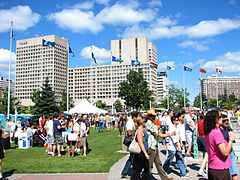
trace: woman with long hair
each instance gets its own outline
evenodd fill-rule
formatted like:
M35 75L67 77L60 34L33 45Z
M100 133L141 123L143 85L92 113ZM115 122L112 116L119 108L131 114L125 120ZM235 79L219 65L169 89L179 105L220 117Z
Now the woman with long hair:
M233 133L229 135L229 143L225 140L223 135L222 134L220 129L220 125L222 125L222 120L219 116L219 112L217 110L208 111L204 119L204 125L205 143L208 154L208 179L215 180L229 180L231 179L229 171L229 167L232 165L231 160L229 154L232 148L232 145L235 139L235 135Z
M133 169L133 175L131 178L131 180L136 180L140 179L140 174L144 168L143 177L142 179L147 180L149 179L150 180L151 178L149 170L149 164L148 159L149 161L149 156L147 152L148 150L148 135L144 128L146 120L143 117L139 116L136 121L135 124L135 129L134 129L132 137L135 137L135 132L136 134L136 140L138 143L141 149L141 152L138 154L134 154Z

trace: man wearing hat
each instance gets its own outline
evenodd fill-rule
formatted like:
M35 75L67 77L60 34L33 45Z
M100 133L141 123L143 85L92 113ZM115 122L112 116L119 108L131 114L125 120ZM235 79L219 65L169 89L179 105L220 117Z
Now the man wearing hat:
M172 179L174 178L168 178L168 177L164 170L159 156L158 145L158 136L162 137L163 138L170 136L170 134L163 134L159 133L159 128L161 127L157 127L154 123L155 118L157 114L154 109L152 109L147 111L147 117L146 115L147 121L146 125L145 123L145 128L149 136L148 141L149 150L148 151L149 159L149 163L150 173L152 170L153 166L153 162L154 162L157 169L159 175L162 180L167 180Z

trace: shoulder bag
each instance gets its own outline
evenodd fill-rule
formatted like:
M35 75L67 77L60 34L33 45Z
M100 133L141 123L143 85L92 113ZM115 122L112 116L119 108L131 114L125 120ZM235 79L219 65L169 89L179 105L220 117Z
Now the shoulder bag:
M136 143L136 139L137 131L136 132L134 138L129 146L129 150L131 153L138 154L141 152L141 149L138 143L137 141Z

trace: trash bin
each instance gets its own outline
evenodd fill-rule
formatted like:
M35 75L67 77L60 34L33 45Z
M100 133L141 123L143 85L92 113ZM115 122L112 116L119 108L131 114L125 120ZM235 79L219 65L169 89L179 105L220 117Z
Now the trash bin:
M18 145L19 149L27 149L32 147L32 135L29 133L20 133L18 139Z

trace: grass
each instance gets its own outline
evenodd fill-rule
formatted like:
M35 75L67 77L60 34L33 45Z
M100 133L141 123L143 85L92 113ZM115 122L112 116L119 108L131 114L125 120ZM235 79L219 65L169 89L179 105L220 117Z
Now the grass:
M61 154L66 154L62 157L53 157L44 153L45 152L45 148L34 147L29 149L12 149L6 150L5 158L3 160L2 166L3 172L24 173L92 173L109 172L112 165L125 155L125 154L115 152L121 149L121 139L122 138L118 137L119 132L114 130L107 132L99 133L95 130L91 129L90 134L89 141L91 152L85 157L79 155L80 153L73 158L67 158L67 149Z

